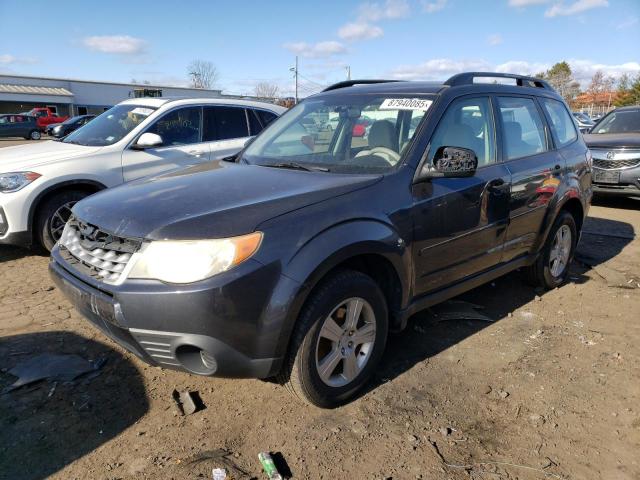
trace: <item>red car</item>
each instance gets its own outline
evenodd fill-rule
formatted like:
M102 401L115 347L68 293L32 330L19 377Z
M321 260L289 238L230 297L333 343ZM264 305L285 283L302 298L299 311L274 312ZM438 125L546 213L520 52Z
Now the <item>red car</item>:
M44 132L47 126L51 124L61 123L68 119L68 116L57 116L52 110L47 107L37 107L28 112L29 115L36 117L36 122L38 127L40 131Z
M367 131L367 127L372 123L369 119L364 118L360 118L353 127L352 130L352 136L355 137L364 137Z

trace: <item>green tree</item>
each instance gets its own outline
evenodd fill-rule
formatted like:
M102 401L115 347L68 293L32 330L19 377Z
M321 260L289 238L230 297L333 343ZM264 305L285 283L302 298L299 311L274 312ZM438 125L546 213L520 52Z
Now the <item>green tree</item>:
M635 105L640 104L640 74L637 75L635 79L632 80L628 74L623 74L618 81L617 92L617 97L614 103L617 106Z
M553 88L569 103L580 93L580 84L573 78L573 74L570 66L566 61L562 61L555 64L548 70L542 74L542 78L546 79Z

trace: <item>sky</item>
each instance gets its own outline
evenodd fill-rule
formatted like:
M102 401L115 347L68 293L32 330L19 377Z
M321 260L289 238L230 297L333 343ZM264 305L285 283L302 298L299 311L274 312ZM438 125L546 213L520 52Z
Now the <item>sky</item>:
M0 0L0 73L124 82L135 81L164 85L189 85L187 64L196 59L214 62L219 74L216 87L230 94L252 94L257 82L277 83L282 95L292 95L294 84L291 69L299 56L300 96L311 94L332 83L346 79L348 66L353 78L379 78L444 80L456 72L475 70L532 74L546 69L558 61L567 60L584 88L597 69L618 78L622 73L640 74L640 0L384 0L362 1L337 0L307 1L163 1L129 0L89 1L63 0L59 2L29 0L27 9L23 0Z

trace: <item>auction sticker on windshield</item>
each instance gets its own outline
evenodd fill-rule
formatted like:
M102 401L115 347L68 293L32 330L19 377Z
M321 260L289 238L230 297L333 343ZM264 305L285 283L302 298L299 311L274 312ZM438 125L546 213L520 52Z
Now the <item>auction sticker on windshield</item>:
M432 100L413 98L392 98L390 99L385 99L382 103L379 108L381 110L413 110L426 111L431 105L433 103Z

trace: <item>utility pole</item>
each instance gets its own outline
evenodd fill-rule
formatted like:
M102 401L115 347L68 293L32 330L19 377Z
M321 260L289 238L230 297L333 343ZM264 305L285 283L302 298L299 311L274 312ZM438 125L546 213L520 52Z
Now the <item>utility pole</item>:
M347 76L347 80L351 80L351 68L350 66L346 66Z
M290 70L294 73L295 83L295 104L299 103L298 102L298 57L296 54L295 61L295 67L291 67Z

